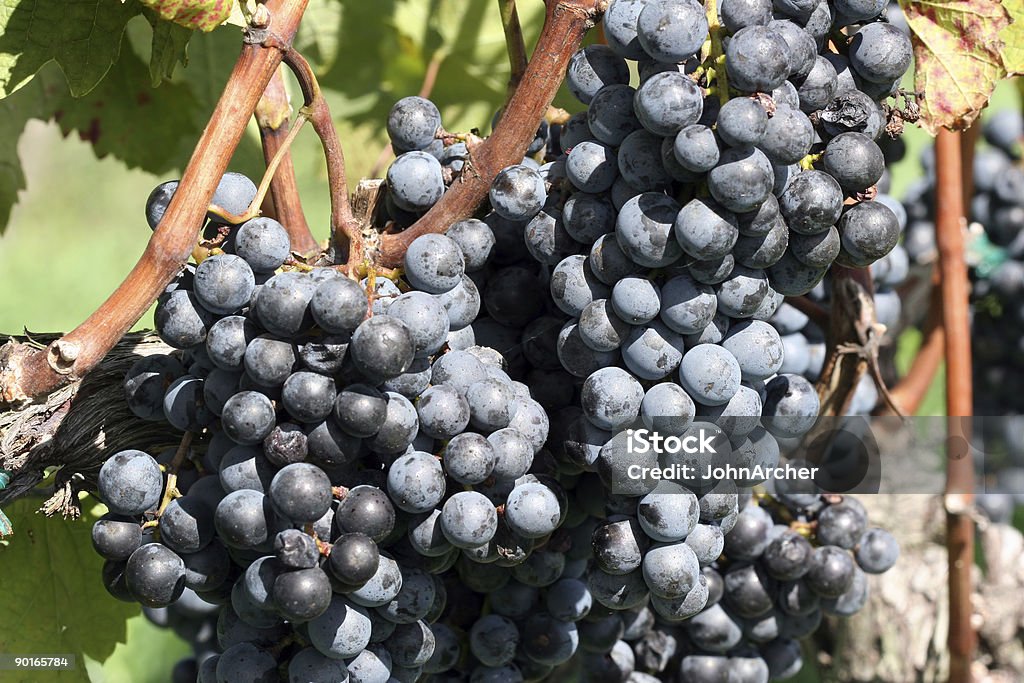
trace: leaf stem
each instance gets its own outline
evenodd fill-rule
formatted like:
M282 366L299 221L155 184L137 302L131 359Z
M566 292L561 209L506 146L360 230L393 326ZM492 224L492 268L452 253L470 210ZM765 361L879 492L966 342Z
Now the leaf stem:
M511 99L512 94L518 86L522 79L527 67L528 59L525 42L515 0L498 0L499 7L511 71L507 91L507 100Z
M303 211L293 164L290 153L286 153L271 181L269 198L263 204L263 214L272 216L284 226L289 235L292 251L305 255L311 254L319 249L319 244L311 232ZM265 163L270 164L287 137L287 130L292 111L283 77L283 69L279 66L257 106L255 114L260 133Z
M194 436L192 432L185 432L177 449L174 457L168 468L168 473L163 496L160 504L156 513L156 518L159 519L163 514L169 504L173 500L181 495L177 488L178 473L187 456Z
M260 215L260 209L269 190L279 166L285 158L289 158L289 150L290 146L308 119L308 115L305 110L301 110L272 158L268 164L254 198L245 212L241 214L233 214L215 204L210 204L209 211L232 224L240 224Z
M705 0L704 4L709 31L709 42L707 58L712 71L708 74L712 73L720 103L724 104L729 98L728 76L726 71L723 38L724 28L719 20L717 0Z
M360 241L359 225L353 214L349 198L344 153L326 100L321 92L319 84L308 61L295 48L289 48L284 55L284 61L298 79L305 103L302 113L308 117L321 142L325 154L331 202L331 244L337 259Z

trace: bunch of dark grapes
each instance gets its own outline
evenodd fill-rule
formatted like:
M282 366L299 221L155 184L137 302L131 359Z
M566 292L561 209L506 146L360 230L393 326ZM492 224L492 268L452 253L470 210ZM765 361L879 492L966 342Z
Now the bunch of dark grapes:
M145 604L153 620L165 622L197 643L196 659L178 666L203 681L338 680L418 680L423 672L441 673L462 661L460 640L442 624L451 577L482 592L529 560L567 514L567 496L554 478L530 472L547 439L548 417L523 383L511 380L504 357L492 348L474 345L473 322L486 334L479 291L467 271L484 275L495 240L483 222L454 225L451 236L427 235L410 244L401 287L384 278L356 283L332 268L307 269L292 259L286 230L273 219L256 218L238 226L216 225L206 233L221 235L221 246L182 274L159 300L155 320L160 337L179 352L142 357L124 382L129 405L138 418L163 421L198 438L177 464L175 448L153 456L140 451L117 452L101 468L97 488L111 511L93 527L96 550L107 559L103 580L115 596ZM235 209L220 195L212 203L240 214L256 194L252 183L232 173L221 184L239 191ZM147 211L155 224L172 193L166 183L153 192ZM171 494L163 471L174 469L176 480ZM215 638L209 638L210 611L215 611ZM475 669L495 659L484 653Z
M566 82L588 109L562 123L542 122L522 162L500 172L479 214L411 242L400 273L352 280L336 268L307 266L291 252L285 227L264 216L227 226L223 214L242 214L256 193L248 178L228 173L215 194L201 252L161 297L156 314L157 333L175 352L140 358L125 379L127 401L139 419L164 421L187 435L177 450L117 452L100 470L98 489L110 512L93 527L96 550L107 560L102 578L113 596L142 603L151 619L194 642L195 655L175 668L175 680L387 683L397 681L657 681L757 683L791 675L802 667L798 640L813 633L824 615L849 616L868 598L867 575L891 568L899 549L887 531L871 527L857 500L748 479L665 481L631 476L631 466L716 465L775 467L816 421L819 405L813 383L824 357L823 333L783 299L803 294L827 303L829 265L887 267L886 285L899 282L899 206L876 193L885 165L878 144L910 52L905 34L884 19L879 1L724 0L713 42L703 7L692 0L612 0L603 21L608 44L585 47L571 60ZM448 134L433 102L412 96L395 103L386 125L395 152L379 217L396 233L415 223L470 167L476 137ZM630 450L624 435L631 427L712 440L714 456ZM155 227L177 186L158 186L146 207ZM641 83L633 89L626 60L637 60ZM725 50L700 63L705 45Z
M979 504L993 520L1004 524L1011 519L1015 506L1024 505L1024 400L1019 389L1024 378L1024 184L1021 143L1024 138L1024 119L1017 110L1002 110L987 117L982 128L985 145L977 148L973 162L973 196L967 209L970 226L967 244L969 272L972 280L971 307L974 416L981 416L975 429L979 447L986 457L975 461L985 468L978 473L982 488L979 492ZM934 234L934 200L935 166L934 148L928 147L920 160L926 176L909 189L905 200L911 221L906 239L914 264L930 267L937 256Z

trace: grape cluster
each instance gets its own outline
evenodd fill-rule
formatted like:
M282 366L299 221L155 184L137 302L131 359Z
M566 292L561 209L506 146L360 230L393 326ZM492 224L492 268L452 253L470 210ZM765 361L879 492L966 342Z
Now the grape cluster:
M886 161L876 140L885 133L889 109L884 98L895 93L911 57L907 34L878 16L885 3L722 2L722 59L699 62L710 31L702 6L691 1L654 2L615 0L603 19L608 44L585 47L572 58L567 75L568 88L588 109L569 118L549 145L549 162L536 171L526 164L506 168L491 187L490 204L503 219L523 223L527 247L537 261L551 267L550 294L563 319L556 348L564 371L584 381L581 403L589 427L603 438L641 418L648 428L660 410L690 420L717 421L737 447L769 459L771 437L798 438L818 411L816 397L799 374L805 370L798 339L789 338L791 372L784 372L786 346L770 321L786 297L815 293L833 261L852 268L888 262L901 234L900 205L876 194ZM845 28L851 36L838 53L824 43L832 28ZM640 87L632 88L627 60L638 61ZM719 72L713 88L705 88L710 65Z
M203 249L159 299L156 330L174 352L140 358L125 378L126 400L138 419L163 421L187 435L178 449L117 452L99 470L98 489L110 512L93 526L94 546L106 561L102 579L113 596L142 603L151 619L192 641L196 655L177 666L174 680L386 683L423 680L510 683L545 680L758 682L791 675L801 667L798 639L813 633L824 614L848 616L865 604L868 574L887 571L899 553L892 535L872 527L856 499L761 486L763 479L677 482L630 478L629 467L683 464L678 453L628 451L623 430L642 427L673 436L710 435L720 464L776 466L782 444L797 442L816 422L819 405L813 382L824 358L823 333L783 299L800 294L826 302L829 265L887 267L886 284L899 282L899 205L875 193L885 168L877 140L886 124L885 100L907 67L905 35L883 19L878 2L724 1L713 41L703 8L691 0L612 0L603 21L608 45L589 45L570 60L567 86L588 108L563 123L542 122L522 161L499 173L479 214L410 242L399 273L351 279L335 268L309 267L291 253L286 229L270 217L224 224L251 204L256 188L243 176L227 173L213 200ZM408 96L393 106L386 127L397 156L388 170L380 217L396 233L431 209L469 166L475 137L448 134L433 102ZM174 180L153 190L145 214L155 228L178 186ZM631 88L627 60L639 61L640 86ZM705 44L725 49L698 64Z
M1024 378L1024 308L1021 297L1024 292L1024 172L1021 165L1024 118L1015 110L1003 110L986 117L982 130L985 144L976 150L973 162L973 196L967 208L971 229L968 235L968 262L972 285L971 306L974 415L982 417L976 429L980 447L985 454L985 473L979 472L979 480L988 474L988 492L979 491L978 503L992 519L1003 524L1010 521L1015 506L1024 505L1024 402L1018 389ZM934 217L935 163L934 149L929 146L922 154L921 163L926 176L909 188L905 201L910 219L907 243L913 263L929 268L937 257Z
M413 241L406 256L404 293L390 280L354 282L332 268L302 269L291 259L287 231L273 219L255 218L239 226L217 226L223 245L180 276L161 297L155 317L158 334L179 352L142 357L124 380L128 405L138 418L161 421L203 438L177 467L175 448L153 456L140 451L122 451L104 462L97 487L110 512L94 525L94 546L105 559L104 580L112 595L140 602L197 644L195 668L199 680L277 680L281 670L293 680L357 680L418 679L423 670L440 673L458 663L460 643L434 622L446 609L446 573L482 589L496 578L488 563L507 568L528 562L535 548L557 528L567 511L565 493L553 477L529 473L548 436L548 416L523 383L511 380L501 353L472 343L482 297L465 271L482 269L495 240L484 222L453 226L455 238L432 234ZM155 190L147 211L170 201L166 183ZM218 607L214 640L208 634L207 603ZM175 494L165 497L165 469L176 469ZM306 647L273 648L290 635Z

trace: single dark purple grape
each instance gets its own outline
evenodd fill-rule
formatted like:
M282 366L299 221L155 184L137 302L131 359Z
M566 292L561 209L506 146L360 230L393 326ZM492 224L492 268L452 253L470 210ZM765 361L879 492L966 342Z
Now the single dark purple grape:
M293 623L302 623L316 618L326 611L331 601L332 593L330 581L324 571L317 567L284 572L278 575L273 587L273 602L278 611L284 618Z
M358 532L352 532L344 534L338 538L332 547L327 566L336 579L346 586L357 587L362 585L372 578L377 571L380 557L377 545L369 536Z
M237 443L244 445L260 444L272 431L276 422L275 410L271 400L261 393L253 391L241 391L226 402L221 417L222 427L229 437Z
M311 523L321 518L330 508L333 499L330 479L319 467L306 463L297 463L286 466L275 475L269 487L269 497L276 510L286 518L297 523Z
M375 542L383 541L391 532L395 525L395 510L390 500L385 492L373 486L362 485L350 489L342 500L335 514L335 526L342 533L358 532L366 535Z
M92 530L92 538L93 546L97 553L108 560L119 561L126 561L135 550L142 544L143 536L141 524L131 517L108 513L94 523Z
M175 552L164 546L157 543L149 543L132 552L124 571L125 584L132 597L144 605L151 607L163 607L172 603L180 597L185 587L185 569L183 561Z

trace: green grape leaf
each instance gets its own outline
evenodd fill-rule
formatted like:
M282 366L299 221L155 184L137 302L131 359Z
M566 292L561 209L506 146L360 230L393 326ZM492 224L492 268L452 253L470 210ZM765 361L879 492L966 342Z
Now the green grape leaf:
M160 17L189 29L209 32L221 25L231 17L234 4L233 0L140 0L142 4L156 11Z
M987 103L998 81L1006 75L1001 52L1004 46L999 32L1010 24L1007 11L998 0L933 0L921 1L899 0L912 33L915 61L915 89L921 94L922 125L933 135L942 127L954 130L965 130L978 116Z
M132 0L125 2L114 0L5 0L0 6L0 97L5 97L27 83L45 63L55 59L63 71L73 95L80 96L89 92L104 76L118 57L125 25L138 11L138 5Z
M299 26L294 45L311 63L317 71L325 71L335 63L338 53L341 24L342 6L337 0L311 0Z
M49 118L50 111L45 102L45 93L44 78L40 77L10 96L0 100L0 236L5 232L12 208L17 202L19 192L25 188L25 179L17 149L20 136L28 120L35 118ZM62 78L58 72L55 87L59 89L66 89Z
M1009 15L1011 23L1001 31L1000 36L1004 43L1002 54L1003 63L1009 76L1014 76L1024 74L1024 0L1003 0L1002 4Z
M53 103L53 110L65 136L77 131L81 138L90 142L98 158L111 154L131 168L140 168L154 174L164 173L175 167L179 160L167 152L176 149L183 138L194 141L201 128L195 121L194 115L198 105L189 88L177 83L168 83L155 89L150 86L148 68L134 52L126 50L104 80L87 97L75 98L66 95Z
M4 568L3 588L6 596L0 614L0 652L7 654L74 654L76 659L76 671L45 673L38 671L4 672L4 683L44 683L50 681L82 681L85 677L86 657L103 662L113 651L117 643L126 641L126 620L139 612L139 606L117 601L103 589L101 578L103 561L91 547L91 524L94 520L93 513L73 521L58 517L48 518L35 512L38 500L23 498L4 509L14 524L15 533L0 550L0 563Z
M152 85L156 87L166 80L170 79L178 63L187 66L187 45L193 34L192 30L171 22L158 18L154 13L147 13L147 17L152 27L152 44L149 69Z

